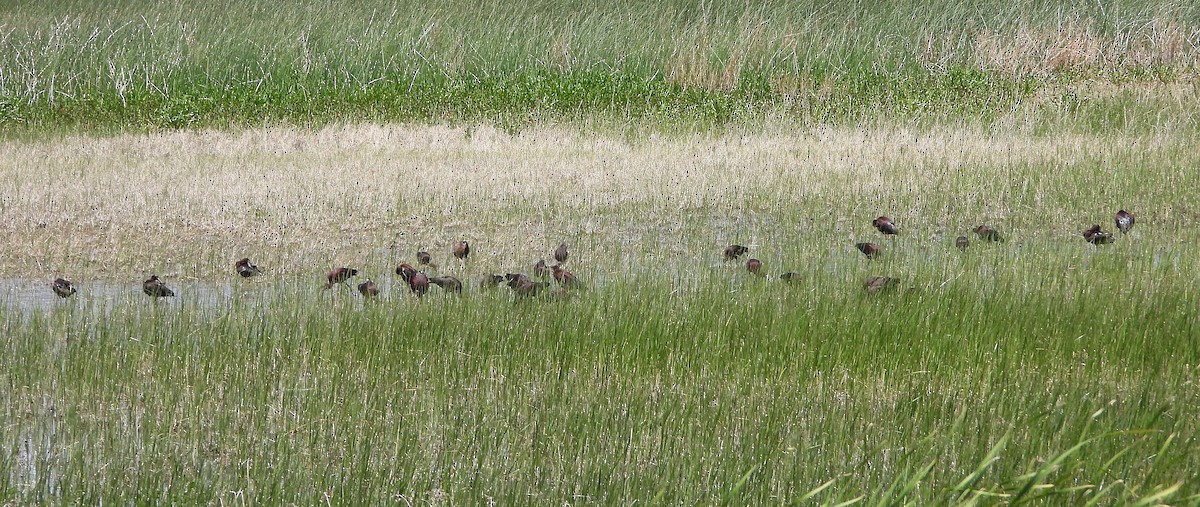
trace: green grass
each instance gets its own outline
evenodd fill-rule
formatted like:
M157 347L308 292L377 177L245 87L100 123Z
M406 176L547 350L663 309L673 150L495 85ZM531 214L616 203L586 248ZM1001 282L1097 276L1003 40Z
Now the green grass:
M814 499L831 504L865 495L867 503L957 503L982 493L989 504L998 498L1123 505L1173 486L1172 502L1195 503L1197 393L1193 378L1196 291L1128 304L1124 295L1146 291L1123 261L1099 262L1030 288L1027 280L977 284L989 268L1020 265L999 252L952 252L910 265L962 275L942 287L916 272L908 278L917 292L868 297L853 288L860 274L880 270L855 265L831 274L811 273L800 287L749 278L735 265L675 281L652 272L628 274L637 284L608 281L570 301L512 301L507 292L471 293L461 300L435 295L423 303L394 294L374 305L345 294L318 296L310 285L267 281L280 295L262 308L251 306L256 290L214 309L187 297L157 306L136 298L119 302L107 317L70 304L33 316L5 315L3 362L7 440L17 445L2 472L11 478L2 496L21 500L65 503L133 500L184 504L251 499L273 503L366 502L472 503L492 498L501 503L632 503L791 503L830 480ZM1124 259L1149 248L1139 242L1084 255ZM1029 265L1047 264L1070 253L1047 250L1030 256Z
M1200 505L1200 392L1195 379L1200 357L1200 252L1194 75L1200 8L1185 2L809 2L407 3L14 2L0 11L0 275L9 295L0 312L0 504L397 504ZM524 271L564 239L573 246L571 268L586 284L569 299L515 300L507 289L480 290L474 281L487 272ZM422 303L396 288L390 271L421 248L471 286L461 299L434 292ZM353 265L388 289L381 301L365 301L346 290L318 292L325 269ZM1085 244L1078 231L1124 207L1139 216L1134 232L1100 248ZM81 286L73 300L12 301L61 274ZM760 280L718 254L731 242L749 244L770 275ZM996 226L1010 241L955 250L953 238L981 222ZM156 272L181 296L154 305L135 284ZM232 279L231 262L246 254L268 270L263 280ZM867 295L861 282L874 274L901 278L895 293ZM892 215L904 232L884 239L867 225L878 214ZM451 240L471 239L473 260L461 266L446 254ZM868 262L852 245L868 239L884 245L883 258ZM777 279L786 270L802 276L793 286Z
M818 2L791 0L765 5L735 2L618 2L590 6L552 0L515 6L505 3L346 2L333 6L306 1L266 7L238 2L165 3L131 0L122 2L14 3L0 11L0 39L10 50L0 55L0 122L8 131L115 131L189 127L263 126L277 123L319 125L348 120L490 123L516 131L540 120L646 121L704 129L780 115L803 118L815 123L850 123L879 118L965 118L989 121L1021 104L1055 110L1058 97L1076 98L1072 85L1096 80L1107 83L1176 83L1196 68L1195 36L1200 10L1190 3L1129 1L1094 5L1033 1L1001 6L986 2ZM1179 97L1158 95L1164 105Z

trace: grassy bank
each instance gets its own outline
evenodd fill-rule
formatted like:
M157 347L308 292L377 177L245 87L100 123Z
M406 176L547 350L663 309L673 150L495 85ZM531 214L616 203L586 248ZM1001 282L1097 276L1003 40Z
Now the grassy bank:
M9 131L79 129L99 131L188 127L262 126L279 123L313 125L352 120L489 123L515 130L546 119L565 121L598 118L621 122L646 120L704 128L784 115L818 123L846 123L878 118L968 118L987 121L1018 106L1057 111L1094 97L1080 96L1078 83L1096 80L1124 87L1190 81L1196 67L1200 10L1185 2L1121 2L1079 7L1053 2L1027 2L1000 7L984 2L841 2L833 4L794 0L763 5L734 2L622 2L585 6L556 2L522 4L321 3L301 2L268 8L236 2L168 3L136 1L103 4L17 2L0 11L0 42L12 50L0 54L0 121ZM1164 105L1179 97L1157 96Z

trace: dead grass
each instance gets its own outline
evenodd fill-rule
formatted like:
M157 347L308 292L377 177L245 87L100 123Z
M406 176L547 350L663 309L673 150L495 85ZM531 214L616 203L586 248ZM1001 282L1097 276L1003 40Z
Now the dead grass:
M354 125L311 131L284 128L238 132L188 131L106 138L76 137L39 142L7 141L0 145L0 232L8 239L0 270L6 276L51 276L56 272L133 279L149 272L196 278L227 276L233 260L248 255L279 273L318 273L336 264L388 263L425 248L449 260L449 244L463 237L476 242L477 263L498 268L528 259L565 238L591 237L614 243L646 227L670 228L753 210L784 221L802 202L823 207L822 213L852 220L861 200L893 200L897 194L923 196L896 212L903 221L958 205L947 192L975 193L972 185L1012 186L1011 175L1028 173L1031 167L1070 167L1136 150L1145 154L1177 148L1182 141L1170 133L1134 138L1070 134L1032 135L1015 128L1006 133L971 127L923 129L904 127L798 129L784 126L755 133L650 135L637 141L545 126L514 136L488 127ZM1008 215L1005 196L988 196L990 217ZM1044 198L1051 204L1056 186L1050 185Z

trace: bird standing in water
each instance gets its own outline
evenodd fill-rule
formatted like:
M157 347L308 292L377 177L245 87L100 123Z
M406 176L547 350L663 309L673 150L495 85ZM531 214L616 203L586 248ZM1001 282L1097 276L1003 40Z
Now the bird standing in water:
M886 216L880 216L872 222L873 226L882 233L886 235L894 235L898 234L898 227Z
M263 274L260 268L250 262L249 258L242 258L235 263L235 267L238 274L242 277L247 278Z
M1115 222L1118 229L1123 234L1127 234L1134 225L1135 223L1135 216L1123 209L1120 209L1115 215Z
M75 294L77 290L70 281L63 278L56 278L52 284L52 291L61 298L67 298Z
M175 293L161 282L157 275L151 275L151 277L143 282L143 292L156 300L163 297L174 297Z

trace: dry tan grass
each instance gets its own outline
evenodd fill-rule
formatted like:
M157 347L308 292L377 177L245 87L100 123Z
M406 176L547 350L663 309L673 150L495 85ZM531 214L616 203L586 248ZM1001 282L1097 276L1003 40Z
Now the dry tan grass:
M1182 71L1196 68L1200 52L1200 29L1168 20L1155 20L1138 29L1105 35L1094 27L1091 19L1067 19L1056 28L1037 27L1026 25L1011 30L997 31L982 30L971 35L972 43L971 59L982 68L1016 76L1042 75L1079 70L1120 70L1133 68L1166 67ZM944 53L933 50L937 46L931 41L927 48L925 61L936 61Z
M335 265L387 264L426 248L450 266L449 245L460 237L475 241L478 264L500 268L546 252L561 240L585 235L616 240L629 231L806 198L828 203L829 210L848 210L852 199L873 199L895 192L927 193L934 202L958 177L977 178L982 168L1003 176L1010 168L1041 164L1058 166L1107 157L1132 145L1149 151L1178 142L1172 136L1133 139L1065 134L1033 137L1016 128L1000 134L981 128L914 129L905 127L797 129L791 125L756 133L652 135L633 141L554 127L536 128L514 136L488 127L354 125L313 131L282 128L237 132L177 132L107 138L77 137L38 142L0 142L0 230L7 240L0 271L7 275L51 276L58 272L127 279L151 272L182 277L228 276L234 260L247 254L276 273L317 273Z

